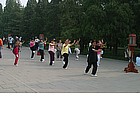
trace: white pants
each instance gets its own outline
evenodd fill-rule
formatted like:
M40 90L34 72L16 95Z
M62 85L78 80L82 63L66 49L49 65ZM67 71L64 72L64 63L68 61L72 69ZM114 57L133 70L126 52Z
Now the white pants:
M97 66L101 65L100 64L101 55L99 54L96 56L98 57Z
M76 56L76 58L80 58L79 57L78 55L80 54L80 52L79 48L75 48Z
M136 65L139 66L140 66L140 57L136 57Z

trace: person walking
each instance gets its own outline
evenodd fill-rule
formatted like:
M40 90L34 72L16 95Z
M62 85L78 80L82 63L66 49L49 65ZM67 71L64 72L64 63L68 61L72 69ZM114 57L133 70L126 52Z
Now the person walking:
M44 42L42 38L39 43L39 44L38 48L41 56L40 61L43 62L44 62Z
M1 53L3 46L3 41L1 37L0 39L0 58L2 58L2 51Z
M52 66L53 63L54 65L55 53L55 47L56 45L54 40L52 40L49 44L49 49L48 50L50 57L50 61L49 65Z
M33 38L30 42L30 47L32 54L31 55L31 59L34 59L35 51L36 50L35 43L34 39Z
M15 59L14 64L16 66L18 66L19 55L20 41L16 41L16 42L13 48L13 54L15 55Z
M70 41L71 40L67 39L64 44L63 44L61 53L64 58L63 59L63 64L64 62L63 68L66 69L67 69L68 63L69 52L69 48L75 44L75 39L74 41L71 45L70 42Z
M85 74L87 74L89 71L92 65L93 65L91 76L97 77L97 73L96 75L97 69L97 62L98 60L97 53L101 51L98 47L96 41L93 41L92 45L89 47L88 58L87 59L88 65L85 70Z

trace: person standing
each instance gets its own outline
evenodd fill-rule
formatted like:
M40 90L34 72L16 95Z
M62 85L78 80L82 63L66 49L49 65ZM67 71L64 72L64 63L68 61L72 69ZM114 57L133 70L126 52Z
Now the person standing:
M38 48L41 56L40 61L43 62L44 62L44 43L42 38L39 43L39 47Z
M96 42L95 40L89 48L88 57L87 59L88 65L85 70L85 74L87 74L89 71L92 65L93 65L93 67L92 71L91 76L97 77L97 73L96 75L97 69L97 60L98 62L97 52L100 52L100 50L97 45Z
M15 42L13 37L11 36L9 39L9 44L11 46L9 46L11 50L14 46L13 47L14 43Z
M3 41L1 37L0 39L0 58L2 58L2 54L1 51L3 47Z
M58 59L60 60L62 58L61 53L62 47L63 45L61 40L58 41L60 42L58 42L56 47L57 51L56 50L57 58Z
M52 40L49 44L49 49L48 50L50 57L50 61L49 65L52 66L53 63L54 65L55 53L55 47L56 45L54 40Z
M75 44L75 39L74 41L71 45L70 42L70 41L71 40L67 39L64 44L63 44L61 53L64 58L63 59L64 64L63 67L65 69L67 69L68 64L69 50L70 47Z
M37 51L39 46L39 41L40 41L36 36L35 38L35 47Z
M18 66L19 54L20 42L18 41L17 40L13 48L13 52L15 56L15 58L14 65L17 66Z
M99 50L100 48L100 51L97 52L98 59L97 64L98 68L100 66L101 56L102 48L101 50L102 43L100 40L97 42L97 46Z
M30 42L30 47L32 54L31 55L31 59L34 59L35 52L36 48L35 47L35 42L33 38Z
M75 49L74 49L76 56L75 55L77 61L79 58L80 50L80 46L79 41L81 40L77 40L75 44Z

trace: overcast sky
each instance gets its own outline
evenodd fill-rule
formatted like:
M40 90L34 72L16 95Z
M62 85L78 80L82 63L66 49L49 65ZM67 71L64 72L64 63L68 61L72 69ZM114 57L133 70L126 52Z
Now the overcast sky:
M21 2L21 4L25 6L28 0L20 0ZM6 2L6 0L0 0L0 3L4 6Z

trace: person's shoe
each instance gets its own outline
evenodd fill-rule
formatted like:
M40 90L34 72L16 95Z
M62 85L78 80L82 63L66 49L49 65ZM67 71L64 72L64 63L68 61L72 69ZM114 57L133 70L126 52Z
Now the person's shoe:
M67 67L63 69L67 70L69 68Z
M97 77L97 74L93 75L95 74L91 74L92 77Z
M46 60L42 59L42 63L43 62Z
M87 74L84 70L84 75L87 75L88 73Z
M17 64L13 64L17 67L19 65Z

